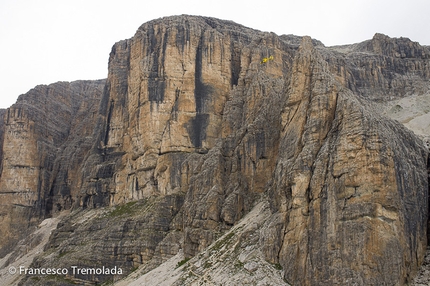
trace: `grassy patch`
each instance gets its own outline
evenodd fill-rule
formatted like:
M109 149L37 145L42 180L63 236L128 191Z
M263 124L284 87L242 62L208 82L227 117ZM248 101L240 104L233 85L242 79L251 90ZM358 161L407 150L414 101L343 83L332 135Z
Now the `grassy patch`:
M176 268L178 268L185 264L186 263L190 260L190 258L186 258L182 260L183 261L178 262Z
M273 263L274 268L278 270L282 270L284 268L278 263L274 264Z
M103 286L114 285L114 284L113 280L108 280L104 282L100 285Z
M74 251L66 251L61 253L57 256L60 258L61 258L67 255L68 254L72 253Z
M218 251L219 250L225 245L229 242L234 235L234 234L235 233L231 232L228 234L222 239L216 242L214 246L213 245L212 250Z
M235 264L234 265L236 269L240 269L244 267L244 264L238 260L237 260Z
M125 204L117 206L117 207L106 215L109 217L116 217L125 215L129 215L133 214L135 210L134 205L138 202L136 201L132 201L134 202L129 202Z

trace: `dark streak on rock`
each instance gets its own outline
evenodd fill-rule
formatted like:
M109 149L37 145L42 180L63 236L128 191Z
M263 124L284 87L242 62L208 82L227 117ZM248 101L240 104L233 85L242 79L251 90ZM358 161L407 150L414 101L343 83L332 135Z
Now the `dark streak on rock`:
M202 64L203 50L202 46L204 42L204 37L202 32L202 36L198 45L196 53L195 72L195 88L194 93L196 109L196 116L188 124L187 128L190 139L194 146L198 148L202 147L202 143L206 138L206 129L208 125L209 121L209 116L206 103L210 99L210 95L213 90L212 86L204 83L202 79Z

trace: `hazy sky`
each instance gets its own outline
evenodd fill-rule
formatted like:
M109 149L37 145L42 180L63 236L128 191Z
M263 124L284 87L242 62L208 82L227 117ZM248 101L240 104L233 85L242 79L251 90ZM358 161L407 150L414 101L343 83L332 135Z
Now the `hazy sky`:
M406 1L390 0L320 0L246 1L236 0L198 1L162 0L154 1L118 0L0 0L0 108L6 108L13 104L18 96L39 84L47 84L59 81L71 81L81 79L98 79L107 77L107 66L109 53L113 44L120 40L132 37L139 26L145 22L159 17L184 14L210 16L233 21L255 29L283 34L308 35L321 41L327 46L358 42L372 38L375 32L384 33L391 37L407 37L424 45L430 45L430 22L429 18L430 0L410 0Z

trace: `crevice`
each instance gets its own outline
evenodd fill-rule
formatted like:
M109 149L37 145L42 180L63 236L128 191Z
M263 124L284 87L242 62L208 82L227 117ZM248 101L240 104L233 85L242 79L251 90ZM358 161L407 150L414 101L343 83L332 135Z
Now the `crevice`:
M28 190L24 191L8 191L0 192L0 196L6 194L20 194L35 193L31 190Z
M169 154L181 154L188 153L186 154L192 153L191 149L190 151L180 150L182 151L171 151L159 152L158 154L159 156ZM155 169L155 167L151 167L150 169Z
M233 42L232 41L230 45L231 55L231 61L230 65L231 73L231 87L236 86L238 85L239 77L240 79L241 65L241 57L240 53L236 47L235 46Z
M296 110L295 108L293 116L290 119L283 127L282 131L283 133L288 125L289 127L289 125L293 120L295 117L300 105L300 103L296 105ZM284 112L284 110L281 114L281 117L282 115Z
M111 123L112 115L114 107L114 100L112 99L110 103L109 111L108 113L106 127L105 137L103 142L105 147L106 145L107 147L109 136L109 132L111 127Z
M316 151L315 162L317 157L318 158L319 155L321 150L324 145L324 143L327 139L329 135L330 134L335 133L338 129L339 124L338 123L335 127L334 123L336 123L337 106L338 92L335 97L335 101L334 106L335 106L334 110L334 114L332 114L332 118L330 124L330 128L329 126L328 130L322 139L321 139L319 148L317 152Z
M170 123L172 120L177 120L178 105L178 101L180 94L180 90L178 87L175 92L175 100L173 104L170 112L170 116L165 125L164 128L161 138L160 144L158 148L159 152L159 154L162 154L161 149L163 144L163 140L166 132L167 132L167 129L170 129Z
M13 203L14 204L10 204L15 207L19 207L23 208L32 209L33 207L34 206L29 206L21 204Z

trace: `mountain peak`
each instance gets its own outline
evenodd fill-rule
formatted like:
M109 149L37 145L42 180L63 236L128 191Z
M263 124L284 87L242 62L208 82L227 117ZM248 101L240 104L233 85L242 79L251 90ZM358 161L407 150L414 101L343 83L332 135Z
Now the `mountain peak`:
M429 92L430 69L427 50L408 39L393 39L378 33L370 40L347 47L329 48L308 37L288 36L254 30L232 22L208 17L181 15L157 19L143 24L132 38L115 44L110 55L107 81L53 84L32 90L6 112L0 123L1 156L0 183L1 204L0 243L5 255L11 244L23 237L43 219L60 214L64 217L33 264L45 268L69 268L75 264L84 269L120 267L125 275L147 272L167 261L171 285L224 284L259 284L330 285L334 284L395 285L409 283L423 259L427 243L428 191L427 150L420 139L399 123L383 116L381 110L374 111L376 103ZM80 283L84 280L91 284L117 280L125 277L93 272L94 275L68 275L67 280ZM22 285L47 285L52 276L23 277ZM27 248L19 248L9 257L11 261ZM156 283L146 279L143 284Z

